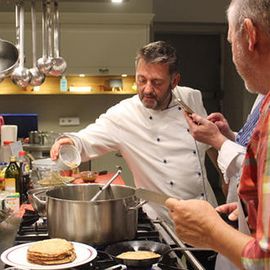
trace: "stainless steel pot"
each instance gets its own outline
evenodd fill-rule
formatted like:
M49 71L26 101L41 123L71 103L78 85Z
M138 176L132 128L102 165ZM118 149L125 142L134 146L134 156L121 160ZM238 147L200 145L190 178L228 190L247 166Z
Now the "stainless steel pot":
M40 132L35 130L36 131L30 131L29 134L29 143L32 144L41 144L41 136Z
M82 242L94 245L102 245L125 240L130 240L135 238L137 227L138 209L141 205L135 195L135 188L118 185L112 185L101 194L97 201L91 203L90 200L98 191L104 185L94 184L87 185L73 185L56 188L47 192L47 210L48 228L49 236L63 238L72 241Z

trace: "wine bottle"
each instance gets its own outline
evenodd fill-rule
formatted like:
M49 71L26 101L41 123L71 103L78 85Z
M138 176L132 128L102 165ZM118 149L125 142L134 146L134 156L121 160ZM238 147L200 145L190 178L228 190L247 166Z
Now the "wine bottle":
M20 170L18 165L16 161L16 157L11 155L10 160L8 167L6 168L5 175L5 190L8 191L15 193L21 193L20 173Z

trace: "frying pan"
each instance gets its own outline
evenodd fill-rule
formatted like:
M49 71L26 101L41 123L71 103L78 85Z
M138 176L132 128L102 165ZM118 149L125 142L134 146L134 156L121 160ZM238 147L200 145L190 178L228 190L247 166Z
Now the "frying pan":
M113 244L110 245L106 247L105 252L112 256L115 260L118 263L126 265L127 267L131 267L144 268L150 267L154 264L160 261L163 255L168 254L171 249L168 245L161 243L153 241L148 241L141 240L137 241L128 241L120 242ZM147 251L151 251L157 253L161 255L162 256L158 258L148 259L123 259L117 258L117 256L124 252L133 251L138 251L140 250Z

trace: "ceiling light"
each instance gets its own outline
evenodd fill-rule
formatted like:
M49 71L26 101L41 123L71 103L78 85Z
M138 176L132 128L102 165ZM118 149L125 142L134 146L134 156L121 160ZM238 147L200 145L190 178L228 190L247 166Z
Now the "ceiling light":
M85 77L85 74L79 74L79 77Z
M124 1L122 0L111 0L112 3L122 3Z
M122 74L121 77L127 77L127 74Z

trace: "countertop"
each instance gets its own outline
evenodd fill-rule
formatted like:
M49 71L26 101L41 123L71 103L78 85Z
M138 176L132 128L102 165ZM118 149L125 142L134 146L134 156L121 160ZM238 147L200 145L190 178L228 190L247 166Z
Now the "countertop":
M94 184L96 183L100 184L104 184L112 178L115 173L109 173L102 175L98 175L94 182L90 182ZM113 182L113 184L125 185L125 182L121 176L120 174ZM73 181L74 184L85 184L83 180L80 178L78 178ZM74 175L75 177L78 175ZM88 184L90 183L85 183Z

